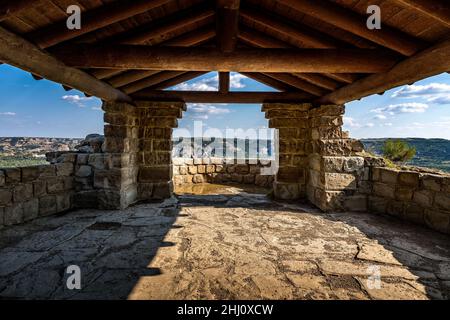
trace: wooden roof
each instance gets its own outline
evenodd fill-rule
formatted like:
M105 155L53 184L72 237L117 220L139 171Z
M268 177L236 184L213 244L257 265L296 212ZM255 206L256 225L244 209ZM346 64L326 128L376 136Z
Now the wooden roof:
M106 100L157 99L182 99L187 101L234 102L256 102L274 100L288 100L317 101L323 103L342 103L374 93L380 93L395 86L413 82L438 73L449 71L450 3L445 0L164 0L0 0L0 60L15 65L40 77L47 78ZM220 92L207 94L175 92L169 93L160 91L210 71L220 71ZM279 90L277 94L228 94L229 71L236 71ZM370 30L366 27L367 7L376 4L382 9L382 30ZM67 6L76 4L81 8L82 29L69 31L66 26ZM51 70L42 70L42 63L56 66ZM57 74L66 65L68 69Z

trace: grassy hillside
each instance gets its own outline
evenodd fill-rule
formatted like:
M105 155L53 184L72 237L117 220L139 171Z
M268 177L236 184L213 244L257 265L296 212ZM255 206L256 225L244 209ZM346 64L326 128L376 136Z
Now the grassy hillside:
M409 165L432 168L450 172L450 140L440 139L405 138L401 139L417 149L416 155L412 160L407 163ZM364 145L366 150L381 155L382 153L382 149L385 139L361 139Z

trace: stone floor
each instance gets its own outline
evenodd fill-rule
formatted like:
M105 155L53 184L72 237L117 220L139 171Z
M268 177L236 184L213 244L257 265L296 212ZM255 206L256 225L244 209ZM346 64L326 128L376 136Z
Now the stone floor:
M0 230L0 298L55 299L309 299L450 299L450 237L386 217L369 214L350 213L324 214L306 205L271 202L258 190L243 190L236 187L199 187L164 203L142 204L123 211L103 211L83 210L39 219L32 222ZM66 267L74 264L81 268L82 289L70 291L66 287ZM202 195L206 191L217 195Z

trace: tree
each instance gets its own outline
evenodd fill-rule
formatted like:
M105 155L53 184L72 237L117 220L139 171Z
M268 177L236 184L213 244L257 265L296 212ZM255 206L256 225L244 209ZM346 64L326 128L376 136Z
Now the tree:
M404 163L412 159L416 154L416 149L404 141L400 140L393 140L389 139L384 142L383 153L384 157L392 161L397 163L399 162Z

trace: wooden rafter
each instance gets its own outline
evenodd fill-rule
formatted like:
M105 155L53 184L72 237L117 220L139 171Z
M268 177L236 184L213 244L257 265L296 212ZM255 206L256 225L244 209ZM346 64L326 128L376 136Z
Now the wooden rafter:
M111 46L81 45L67 46L50 51L67 64L74 67L87 68L136 69L184 71L219 71L253 72L338 73L346 72L355 73L378 73L387 71L398 61L398 57L387 53L369 49L240 49L230 53L224 53L218 50L207 48L189 47L191 48L175 47L168 48L164 47L118 45Z
M308 73L296 73L293 75L312 84L325 89L330 90L335 90L341 86L340 83L337 82L320 74Z
M222 93L226 93L230 91L230 73L228 72L219 72L219 92Z
M60 61L43 51L33 44L1 27L0 28L0 60L4 62L20 68L33 74L81 91L108 101L122 101L131 102L131 99L124 93L80 70L74 68L68 67Z
M138 81L132 83L122 87L121 88L125 93L130 94L146 88L151 87L160 83L184 74L186 72L172 71L164 71L158 73L154 75Z
M322 96L328 92L328 91L320 87L319 87L292 75L283 73L263 73L267 76L271 77L276 80L283 82L296 88L302 91L304 91L316 96Z
M450 71L450 39L443 42L413 56L399 63L392 68L388 72L369 76L337 90L319 99L318 103L330 103L341 104L374 94L381 93L392 88L407 84L410 84L422 79L442 73Z
M399 3L411 9L413 9L421 13L426 15L431 18L448 27L450 27L450 4L448 0L394 0Z
M161 6L172 0L136 0L132 1L122 0L118 0L106 5L103 5L98 8L87 11L82 13L82 28L79 29L69 30L66 25L66 18L60 21L29 34L27 34L27 38L32 39L40 48L47 48L82 35L96 30L139 14Z
M276 0L279 2L293 9L328 23L385 47L389 48L406 56L411 56L422 49L425 45L419 39L415 39L408 35L397 30L384 25L382 29L378 30L372 30L368 29L366 24L367 16L361 16L354 12L331 2L322 0Z
M275 89L281 91L297 91L298 89L283 82L274 79L261 73L241 73L245 76Z
M217 40L218 48L223 52L231 52L235 49L238 37L239 14L240 0L217 0L216 3L217 18L216 20L217 36Z
M146 89L132 94L132 97L136 100L176 101L181 101L195 103L253 103L276 102L302 102L311 101L312 96L308 94L295 92L230 92L223 94L219 92L197 91L173 91L151 90Z

